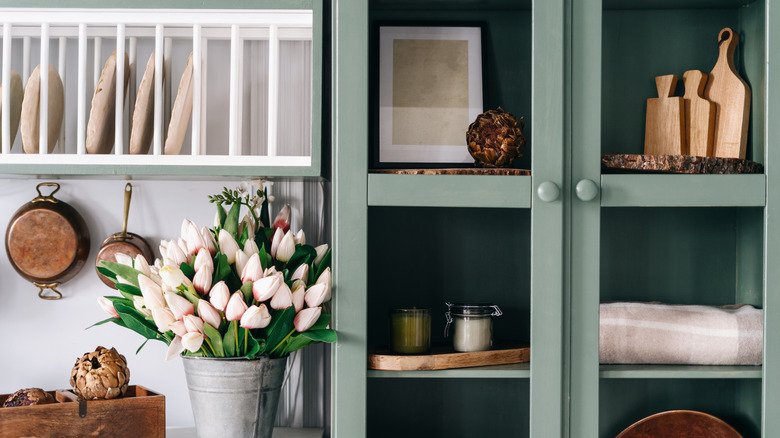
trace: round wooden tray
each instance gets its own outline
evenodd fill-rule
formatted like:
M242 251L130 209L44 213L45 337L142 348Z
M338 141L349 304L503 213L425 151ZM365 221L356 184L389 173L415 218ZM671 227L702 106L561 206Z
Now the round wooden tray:
M691 438L696 437L719 438L742 438L738 432L726 423L716 417L702 412L686 410L676 410L654 414L635 423L619 434L616 438Z

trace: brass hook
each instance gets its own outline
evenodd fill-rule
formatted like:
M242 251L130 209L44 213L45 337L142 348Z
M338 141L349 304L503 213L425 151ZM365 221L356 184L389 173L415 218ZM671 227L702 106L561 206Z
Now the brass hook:
M36 189L38 196L31 201L36 202L43 201L55 203L60 202L52 196L60 189L60 185L57 183L44 182L37 185ZM41 186L57 187L48 195L43 195L41 192Z
M33 282L34 285L40 289L38 294L39 298L47 300L57 300L63 298L62 294L55 288L61 284L60 282L44 283ZM56 296L45 294L43 293L47 288L56 294Z

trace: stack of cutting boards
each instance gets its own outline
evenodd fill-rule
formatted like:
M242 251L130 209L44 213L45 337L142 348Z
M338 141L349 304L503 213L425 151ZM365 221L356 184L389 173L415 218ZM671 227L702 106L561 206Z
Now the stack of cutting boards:
M745 159L751 94L750 88L738 74L734 65L734 54L739 41L739 36L727 27L719 32L719 58L709 75L697 70L686 71L683 76L685 91L683 96L673 96L678 79L675 74L656 77L658 97L647 99L645 142L645 155L691 155L712 157Z

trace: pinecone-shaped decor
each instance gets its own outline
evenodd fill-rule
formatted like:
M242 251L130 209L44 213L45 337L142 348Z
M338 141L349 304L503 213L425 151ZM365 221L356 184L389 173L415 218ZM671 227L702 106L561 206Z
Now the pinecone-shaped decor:
M54 403L55 401L52 395L39 388L29 388L25 389L20 389L8 397L3 403L3 407L12 407Z
M107 349L99 345L94 352L87 353L77 360L71 372L70 383L74 390L80 397L88 400L101 399L111 399L121 396L127 390L130 374L125 357L117 352L114 348Z
M522 156L525 141L525 137L522 133L523 125L523 117L518 122L512 114L504 111L500 107L496 110L490 110L479 115L469 127L467 133L467 143L469 152L475 160L475 167L510 167L515 159Z

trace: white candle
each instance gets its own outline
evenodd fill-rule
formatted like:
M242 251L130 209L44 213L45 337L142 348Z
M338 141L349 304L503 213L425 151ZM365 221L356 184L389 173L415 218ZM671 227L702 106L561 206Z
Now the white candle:
M492 319L489 315L481 317L465 317L455 316L454 321L454 329L453 346L456 351L463 352L468 352L490 350L492 343Z

